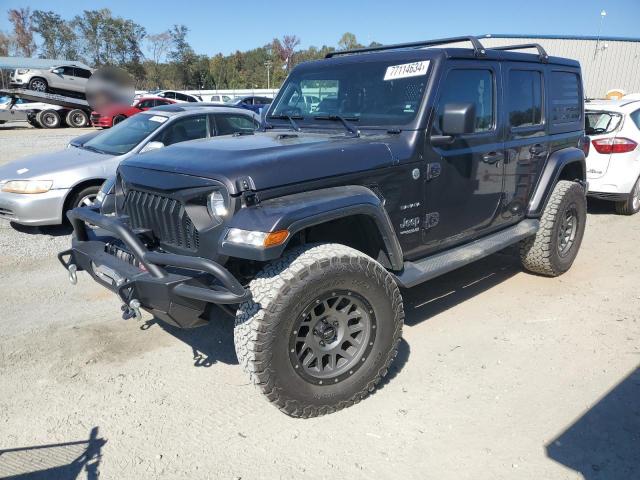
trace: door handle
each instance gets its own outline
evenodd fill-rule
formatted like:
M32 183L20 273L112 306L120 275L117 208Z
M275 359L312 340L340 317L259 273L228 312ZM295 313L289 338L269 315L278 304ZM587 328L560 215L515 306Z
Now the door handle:
M487 153L482 156L482 161L485 163L490 164L494 164L504 159L504 154L501 152L492 151Z
M541 144L535 144L529 148L529 151L532 155L536 156L541 154L545 152L545 149L543 145Z

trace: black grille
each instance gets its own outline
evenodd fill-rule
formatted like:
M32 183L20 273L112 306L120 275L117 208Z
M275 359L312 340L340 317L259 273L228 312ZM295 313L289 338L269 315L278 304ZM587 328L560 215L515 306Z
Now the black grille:
M131 190L126 193L124 208L125 212L130 218L130 224L132 228L150 229L153 233L162 243L191 250L197 250L199 246L199 235L181 202L167 197L142 191Z

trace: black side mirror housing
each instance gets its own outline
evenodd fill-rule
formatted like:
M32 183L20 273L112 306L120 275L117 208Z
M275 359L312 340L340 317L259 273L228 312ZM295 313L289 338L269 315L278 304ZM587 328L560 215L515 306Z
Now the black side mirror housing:
M473 133L475 130L475 119L476 117L475 104L471 103L448 103L444 105L444 110L442 116L442 129L443 135L451 136L467 134Z

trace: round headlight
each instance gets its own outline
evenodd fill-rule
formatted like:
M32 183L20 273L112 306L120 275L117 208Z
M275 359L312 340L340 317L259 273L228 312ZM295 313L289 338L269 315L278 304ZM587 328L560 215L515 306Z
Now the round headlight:
M220 220L227 215L228 211L228 207L226 199L224 194L219 190L214 190L208 197L207 205L210 212L217 220Z

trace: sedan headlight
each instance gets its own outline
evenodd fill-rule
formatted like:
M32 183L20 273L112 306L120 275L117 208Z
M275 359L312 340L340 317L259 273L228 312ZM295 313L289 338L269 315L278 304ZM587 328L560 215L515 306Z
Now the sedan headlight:
M211 215L217 220L220 221L227 215L228 211L228 205L226 197L221 190L214 190L208 197L207 202L207 206Z
M49 180L12 180L5 183L2 189L3 192L24 194L34 194L47 192L51 189L53 182Z

